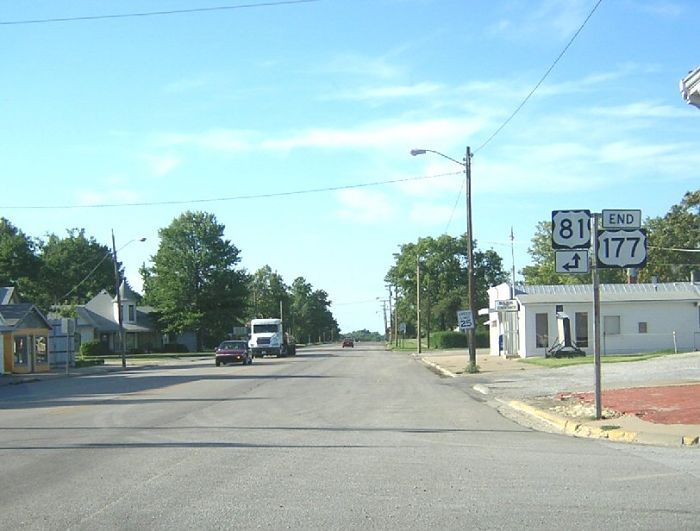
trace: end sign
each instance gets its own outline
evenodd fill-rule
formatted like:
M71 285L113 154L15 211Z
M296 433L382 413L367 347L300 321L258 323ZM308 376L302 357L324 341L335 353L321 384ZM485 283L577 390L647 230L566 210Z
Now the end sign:
M603 229L637 229L641 228L641 210L607 210L603 209L601 217Z

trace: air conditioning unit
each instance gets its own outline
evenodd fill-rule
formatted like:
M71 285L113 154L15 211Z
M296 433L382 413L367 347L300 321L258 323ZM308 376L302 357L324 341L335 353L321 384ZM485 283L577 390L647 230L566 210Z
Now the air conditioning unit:
M693 105L700 109L700 67L699 67L692 71L684 78L680 82L680 91L684 99L688 104Z

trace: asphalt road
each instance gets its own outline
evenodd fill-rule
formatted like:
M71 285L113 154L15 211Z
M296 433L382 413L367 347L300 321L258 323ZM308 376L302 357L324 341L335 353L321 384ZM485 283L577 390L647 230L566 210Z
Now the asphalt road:
M700 466L696 451L628 446L533 431L503 417L466 385L438 376L410 357L361 344L354 349L301 350L296 358L256 360L255 365L217 367L209 360L153 368L0 387L0 529L500 529L698 529L699 515Z

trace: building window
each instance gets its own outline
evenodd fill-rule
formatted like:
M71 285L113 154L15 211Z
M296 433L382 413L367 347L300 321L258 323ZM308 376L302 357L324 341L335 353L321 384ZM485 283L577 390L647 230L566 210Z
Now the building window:
M48 359L47 336L36 336L34 339L35 343L34 345L36 364L48 364Z
M638 325L638 331L640 334L645 333L643 334L647 333L647 322L639 322Z
M576 345L580 348L585 348L589 346L588 341L588 312L575 312L575 341Z
M16 336L14 339L14 366L29 366L29 361L28 338L25 336Z
M135 322L135 306L133 305L129 305L128 308L128 321L131 322Z
M620 335L620 316L604 316L604 325L603 330L606 335Z
M535 317L536 319L536 348L548 347L548 313L537 313Z

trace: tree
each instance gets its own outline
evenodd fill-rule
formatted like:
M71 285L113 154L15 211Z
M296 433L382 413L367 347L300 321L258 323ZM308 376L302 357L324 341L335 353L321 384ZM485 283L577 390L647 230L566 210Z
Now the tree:
M292 284L290 294L290 314L289 319L291 332L302 341L310 341L332 339L339 336L340 331L337 322L329 309L331 302L328 298L328 294L323 290L314 290L311 284L302 277L297 277Z
M33 241L4 217L0 219L0 286L15 287L22 297L32 301L36 294L36 281L39 273L40 261L36 253L37 247Z
M640 280L649 282L654 278L661 282L688 281L692 270L696 270L700 268L700 204L700 189L693 192L687 192L680 203L672 206L666 216L647 219L645 223L648 233L648 243L649 249L646 267L640 269Z
M37 284L36 304L45 309L57 304L66 305L74 305L84 303L103 289L113 290L115 282L112 255L110 248L97 242L93 237L87 238L84 229L67 229L68 236L62 239L51 233L45 242L40 243L40 274Z
M160 243L151 268L141 267L144 284L144 300L156 309L162 329L167 333L181 333L188 330L196 330L198 349L202 348L204 344L217 342L228 333L235 324L240 323L244 316L248 277L244 270L234 268L240 262L239 251L230 241L223 238L224 226L218 223L214 215L201 212L186 212L177 218L167 227L159 231Z
M399 297L397 308L401 320L407 323L407 331L415 330L417 315L416 309L417 293L417 263L420 256L421 268L421 320L426 330L451 330L457 325L456 311L467 307L467 273L466 234L458 238L442 235L436 239L429 237L419 239L417 243L410 243L402 245L399 253L394 254L395 262L384 279L397 288ZM500 256L494 250L480 251L474 245L474 270L476 298L474 312L489 305L487 291L489 287L504 282L507 278Z
M248 289L251 298L250 302L251 306L249 314L256 318L285 318L280 313L280 304L284 311L289 309L289 288L285 284L281 275L271 269L270 265L266 265L259 269L251 276Z

